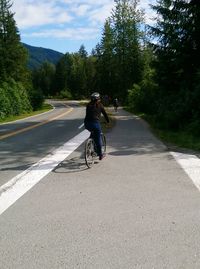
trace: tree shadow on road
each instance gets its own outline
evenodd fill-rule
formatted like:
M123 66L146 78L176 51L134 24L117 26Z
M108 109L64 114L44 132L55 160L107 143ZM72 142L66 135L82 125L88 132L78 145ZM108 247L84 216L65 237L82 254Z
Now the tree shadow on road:
M134 155L140 153L138 151L130 150L115 150L117 151L112 151L107 153L108 155L117 156L121 156Z

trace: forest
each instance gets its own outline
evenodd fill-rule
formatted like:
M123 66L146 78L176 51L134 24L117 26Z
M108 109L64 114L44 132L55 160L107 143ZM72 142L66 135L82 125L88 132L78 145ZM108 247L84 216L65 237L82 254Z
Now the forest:
M115 0L115 5L110 16L106 19L99 42L89 55L83 43L75 54L66 52L56 65L45 61L38 69L30 70L27 67L28 52L21 44L20 37L13 14L10 10L12 3L8 0L0 0L0 120L10 115L17 115L40 108L46 98L54 98L79 99L88 98L92 92L96 91L103 95L107 95L113 98L117 97L122 105L137 113L143 113L152 119L160 129L169 130L186 130L197 136L200 134L200 30L200 0L157 0L156 4L150 6L155 12L154 24L150 26L145 23L145 13L138 8L139 0Z

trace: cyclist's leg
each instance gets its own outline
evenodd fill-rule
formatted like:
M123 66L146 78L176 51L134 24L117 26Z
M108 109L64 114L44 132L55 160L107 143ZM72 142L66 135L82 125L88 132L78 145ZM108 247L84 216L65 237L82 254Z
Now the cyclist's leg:
M94 127L92 132L93 138L95 142L97 151L97 154L100 158L102 155L102 147L101 134L102 130L101 132L101 127L99 122L95 122L97 123L94 123Z
M84 123L85 129L87 129L90 133L90 138L92 138L92 136L93 126L91 122L86 122Z
M94 140L96 147L97 154L99 157L102 156L102 149L101 134L102 130L101 132L101 126L99 122L86 122L85 124L85 128L91 132L90 137L92 137Z

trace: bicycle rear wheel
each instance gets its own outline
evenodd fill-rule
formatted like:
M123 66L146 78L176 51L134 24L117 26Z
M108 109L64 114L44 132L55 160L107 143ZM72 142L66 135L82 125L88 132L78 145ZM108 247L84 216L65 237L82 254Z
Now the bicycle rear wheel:
M94 159L96 154L95 155L94 144L94 140L92 138L88 138L85 143L85 161L88 168L91 168L92 167L94 163Z

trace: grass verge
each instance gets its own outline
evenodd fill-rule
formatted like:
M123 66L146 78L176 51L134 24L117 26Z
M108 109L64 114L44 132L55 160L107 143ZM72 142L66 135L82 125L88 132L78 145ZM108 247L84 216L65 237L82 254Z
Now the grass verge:
M167 130L161 130L153 128L154 133L164 142L167 143L169 147L172 146L176 146L180 148L184 148L193 150L198 151L200 151L200 138L197 137L192 134L185 131L176 131L178 132Z
M40 110L29 112L31 113L26 113L21 115L13 116L6 117L5 119L1 120L0 119L0 123L5 123L14 121L26 118L27 117L33 116L39 114L46 112L52 109L52 106L49 104L47 104L45 103Z

